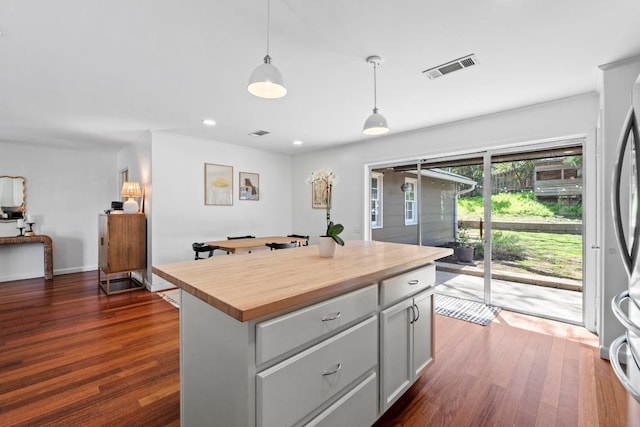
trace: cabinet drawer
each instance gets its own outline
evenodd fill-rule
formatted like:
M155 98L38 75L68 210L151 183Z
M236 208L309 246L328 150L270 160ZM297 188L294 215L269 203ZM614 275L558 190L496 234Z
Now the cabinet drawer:
M291 425L300 420L323 403L330 399L352 382L376 366L378 357L377 332L377 316L371 316L362 322L258 374L256 381L256 411L258 427Z
M333 427L337 426L346 427L353 427L370 426L375 422L377 415L377 388L376 373L372 372L366 379L361 382L329 407L305 426L308 427Z
M429 264L427 266L383 280L380 285L380 303L383 308L408 296L425 289L435 284L435 264Z
M339 297L298 310L288 314L256 325L256 363L259 365L275 357L344 326L377 310L377 286L373 285Z

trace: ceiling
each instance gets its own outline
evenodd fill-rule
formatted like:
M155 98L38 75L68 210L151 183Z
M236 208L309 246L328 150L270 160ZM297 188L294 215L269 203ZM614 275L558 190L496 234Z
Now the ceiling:
M378 70L378 108L388 121L392 134L597 90L599 65L640 55L640 1L636 0L316 0L271 0L270 44L272 63L282 71L289 94L278 101L255 98L246 91L248 77L266 54L266 0L0 0L0 141L47 144L90 149L117 149L148 131L165 131L287 153L296 153L370 139L362 134L362 126L373 107L373 68L364 58L376 54L384 59ZM471 53L476 54L479 64L431 81L421 71ZM257 129L271 132L258 138L247 135ZM218 124L205 128L203 118L213 118ZM293 146L294 139L304 141L302 146Z

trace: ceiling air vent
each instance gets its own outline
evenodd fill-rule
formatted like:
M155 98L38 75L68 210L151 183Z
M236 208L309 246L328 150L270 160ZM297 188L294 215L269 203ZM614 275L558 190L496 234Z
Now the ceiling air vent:
M452 61L433 67L421 72L425 75L430 79L434 79L464 68L467 68L476 64L477 60L475 54L471 54Z
M258 137L259 137L263 136L270 133L270 132L263 130L258 130L248 134L251 136Z

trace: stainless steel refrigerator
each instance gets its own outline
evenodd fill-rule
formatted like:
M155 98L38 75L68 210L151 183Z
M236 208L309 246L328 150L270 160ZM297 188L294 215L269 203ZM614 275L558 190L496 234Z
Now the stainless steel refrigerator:
M640 76L638 76L632 91L632 105L628 113L620 135L620 140L618 144L617 161L614 169L612 199L614 223L618 245L629 278L628 288L613 298L611 302L613 313L626 329L625 333L614 341L610 347L610 358L611 364L618 378L628 392L640 403L640 235L640 211L638 204L640 185L640 174L638 170L640 166ZM626 355L621 350L626 350Z

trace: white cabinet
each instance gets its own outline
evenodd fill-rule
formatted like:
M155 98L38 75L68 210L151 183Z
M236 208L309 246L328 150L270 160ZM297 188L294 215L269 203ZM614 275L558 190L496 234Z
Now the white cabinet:
M419 294L414 297L410 297L382 311L380 315L381 357L381 384L380 391L382 411L386 410L393 402L407 390L423 370L432 360L432 309L433 288Z
M256 363L259 365L306 345L314 340L327 336L364 317L368 314L376 312L378 305L378 289L376 284L287 314L267 321L261 322L256 325Z
M380 316L380 373L381 377L380 392L381 412L383 412L408 389L417 378L425 367L433 360L433 326L432 309L434 289L430 288L414 296L409 297L394 305L381 311Z
M370 426L375 422L377 410L377 382L376 373L373 372L355 387L306 425L304 427L334 427L338 426L343 427L353 427Z
M383 410L387 408L411 385L413 376L411 363L413 339L411 320L413 299L409 298L381 312L380 318L381 354L381 405Z
M316 345L258 374L256 385L256 396L258 427L293 425L334 397L359 378L374 371L377 365L377 316L371 315L367 319L344 331L327 339ZM375 409L367 416L376 418L375 394L370 405Z
M417 317L412 324L413 330L413 359L412 364L415 379L428 364L432 362L433 358L433 311L434 291L426 291L414 297L414 305Z
M210 425L258 427L294 425L369 427L399 397L407 390L432 359L433 300L435 268L430 264L421 268L399 274L361 288L300 308L242 322L235 319L187 292L182 292L180 332L181 344L181 423L184 427Z

